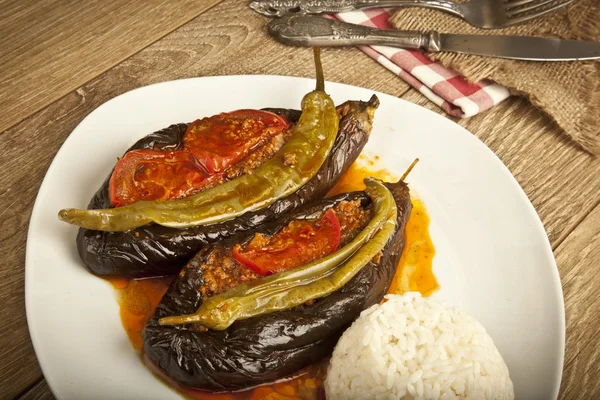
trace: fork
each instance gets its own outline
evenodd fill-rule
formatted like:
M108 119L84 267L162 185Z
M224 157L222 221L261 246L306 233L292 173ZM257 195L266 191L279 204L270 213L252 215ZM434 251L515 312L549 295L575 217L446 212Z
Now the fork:
M277 17L294 13L303 14L337 13L361 9L383 7L420 7L436 9L459 16L472 25L480 28L489 29L503 28L521 23L543 15L570 4L573 0L471 0L465 3L458 3L448 0L254 0L248 5L254 10L266 16Z

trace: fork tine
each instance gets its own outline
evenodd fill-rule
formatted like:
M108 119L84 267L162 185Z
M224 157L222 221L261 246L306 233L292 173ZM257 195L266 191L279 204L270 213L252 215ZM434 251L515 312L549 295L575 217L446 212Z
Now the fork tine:
M515 8L511 5L506 5L504 9L508 9L505 14L509 17L535 10L539 8L555 2L560 1L561 0L542 0L524 7Z
M504 9L508 9L529 4L533 2L540 1L538 0L504 0Z
M541 7L542 5L560 1L561 0L545 0L544 3L539 4L536 6L532 6L525 9L521 9L507 12L507 15L509 18L507 26L515 25L546 14L552 12L569 4L575 0L567 0L556 5L548 8L544 8L537 12L529 13L525 13L525 11L533 10Z

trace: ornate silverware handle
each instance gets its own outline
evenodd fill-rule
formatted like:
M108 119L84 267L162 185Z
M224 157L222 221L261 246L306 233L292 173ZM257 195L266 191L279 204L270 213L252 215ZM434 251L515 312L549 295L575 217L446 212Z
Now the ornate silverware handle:
M386 30L376 29L315 16L301 15L292 15L273 20L269 24L269 33L279 41L287 45L318 47L367 45L384 45L433 52L440 50L440 44L439 33L434 31L427 33L415 31Z
M257 12L267 16L282 16L290 14L306 14L337 13L361 9L379 7L408 7L415 6L431 8L449 12L456 14L460 14L459 5L451 0L253 0L248 5Z

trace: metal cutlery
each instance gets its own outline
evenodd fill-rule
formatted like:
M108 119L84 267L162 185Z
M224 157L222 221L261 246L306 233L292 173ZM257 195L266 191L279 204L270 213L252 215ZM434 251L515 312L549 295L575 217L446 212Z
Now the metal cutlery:
M600 42L596 42L520 36L441 34L434 31L426 33L415 31L387 30L377 29L309 15L291 15L281 18L272 20L268 26L270 34L284 44L299 46L324 47L333 46L382 45L421 50L427 52L453 52L485 56L524 60L545 61L564 61L600 59Z
M573 0L472 0L465 3L458 3L448 0L254 0L248 5L254 10L264 15L272 17L279 17L291 14L309 14L336 13L368 8L383 7L422 7L435 9L450 13L460 17L474 26L487 29L502 28L525 22L553 11L570 4Z

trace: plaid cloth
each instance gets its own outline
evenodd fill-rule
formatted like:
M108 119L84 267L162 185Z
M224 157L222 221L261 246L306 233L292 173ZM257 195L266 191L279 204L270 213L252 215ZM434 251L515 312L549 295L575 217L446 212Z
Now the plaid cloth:
M468 83L463 76L432 61L420 52L384 46L360 46L362 50L392 72L397 75L449 114L458 117L470 117L488 109L510 96L508 89L490 81L482 81L475 83ZM336 14L333 17L346 22L377 28L388 29L395 29L388 21L393 13L393 9L381 8L355 11Z

